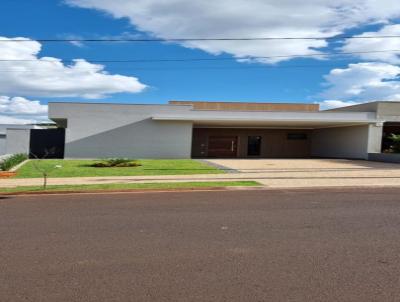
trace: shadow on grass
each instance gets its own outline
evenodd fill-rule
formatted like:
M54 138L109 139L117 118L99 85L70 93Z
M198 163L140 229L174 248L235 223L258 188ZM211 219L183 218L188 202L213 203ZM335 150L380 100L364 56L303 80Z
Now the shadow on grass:
M136 166L128 166L122 167L114 166L106 167L108 166L101 167L103 166L94 166L87 164L83 165L78 165L75 167L80 168L91 168L102 169L109 168L107 169L124 168L135 168L142 167L142 165Z
M140 170L145 171L215 171L222 170L224 169L206 168L144 168L143 166L131 167L94 167L90 165L78 165L75 167L86 168L90 168L102 170L111 169L126 169L126 170L130 169L134 169L141 168Z
M154 171L218 171L218 169L208 168L163 168L165 169L161 168L156 169L148 168L143 168L143 170Z

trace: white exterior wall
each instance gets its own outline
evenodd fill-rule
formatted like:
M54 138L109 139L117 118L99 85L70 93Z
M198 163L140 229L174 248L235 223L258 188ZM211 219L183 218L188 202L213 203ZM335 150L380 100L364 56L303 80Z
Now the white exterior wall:
M6 154L6 135L1 133L0 134L0 156Z
M6 145L6 154L11 154L22 153L29 154L30 136L30 129L7 129L6 136L7 134Z
M382 135L382 127L371 123L370 125L356 126L315 129L312 135L311 150L312 156L323 157L359 159L368 159L368 153L380 152Z
M383 125L383 124L384 123L380 124L370 124L369 127L369 132L368 149L368 153L380 153L382 148Z
M184 113L191 109L191 106L151 105L94 104L83 104L51 103L49 111L49 117L55 119L67 119L65 154L65 158L91 158L114 157L153 158L190 158L191 154L192 130L192 122L186 121L155 121L150 118L156 113L167 113L171 112Z
M12 124L0 124L0 155L8 154L7 153L7 129L27 129L36 128L36 126L32 125ZM9 142L10 146L11 150L12 150L14 144L20 144L17 142L13 142L11 141ZM14 139L11 136L10 140ZM18 139L18 136L15 138Z

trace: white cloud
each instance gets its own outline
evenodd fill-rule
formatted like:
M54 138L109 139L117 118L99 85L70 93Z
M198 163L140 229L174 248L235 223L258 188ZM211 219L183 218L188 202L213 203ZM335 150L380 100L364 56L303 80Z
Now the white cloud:
M5 114L17 114L34 115L38 115L47 114L48 109L47 105L43 105L38 101L34 101L21 97L16 97L0 96L0 113Z
M335 100L340 99L348 101L362 102L374 100L390 100L388 101L400 100L400 81L398 77L400 73L400 67L386 63L371 62L369 63L365 63L349 64L348 68L331 70L329 74L324 77L326 81L325 85L327 88L320 96L326 99L331 99Z
M99 98L104 97L110 94L123 92L136 93L142 91L147 87L136 78L127 76L108 74L104 69L104 65L93 64L81 59L74 60L72 64L66 65L59 59L52 57L38 57L42 45L36 41L30 41L28 42L6 42L0 43L0 60L26 60L24 61L0 61L0 93L8 95L20 95L40 97L70 97ZM1 36L0 40L11 40Z
M331 0L311 0L299 2L298 0L284 0L277 2L273 0L234 0L200 1L174 0L165 1L155 0L65 0L71 5L87 8L98 9L106 12L117 18L127 17L138 30L159 38L170 38L241 37L300 37L330 36L339 34L351 28L373 23L385 23L400 16L400 7L397 0L340 0L332 2ZM213 54L228 53L237 57L258 56L295 55L302 54L306 55L323 53L318 48L327 46L327 42L323 40L277 40L273 41L226 41L222 42L210 41L196 41L183 43L187 47L201 49ZM262 59L264 63L275 63L289 58Z
M359 102L348 101L334 100L324 100L326 101L319 102L320 106L321 109L324 110L336 108L350 106L360 104Z
M21 97L16 97L0 96L0 124L22 124L39 122L48 121L47 117L48 107L47 105L40 104L40 102L35 100L29 100L25 98Z
M360 52L371 51L394 50L399 50L396 52L386 52L366 53L361 53L356 55L363 60L378 61L386 62L396 64L400 63L400 38L369 38L367 39L347 39L341 49L344 52ZM382 28L378 31L374 32L366 32L360 35L355 36L358 37L385 36L400 36L400 24L396 24L394 25L387 25Z

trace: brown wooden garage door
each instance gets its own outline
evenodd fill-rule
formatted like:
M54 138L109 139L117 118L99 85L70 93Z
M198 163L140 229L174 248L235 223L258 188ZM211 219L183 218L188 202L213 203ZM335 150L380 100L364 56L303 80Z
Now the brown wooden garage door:
M237 154L238 140L237 136L210 136L208 140L208 157L228 158L233 157L237 157Z

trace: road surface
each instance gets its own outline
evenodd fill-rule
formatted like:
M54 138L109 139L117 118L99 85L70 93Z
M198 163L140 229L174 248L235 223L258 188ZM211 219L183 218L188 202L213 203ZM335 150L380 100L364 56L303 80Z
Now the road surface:
M362 301L400 301L400 189L331 189L327 190L268 191L264 190L199 192L149 193L0 197L0 301L39 301L43 302L74 301L185 301Z

